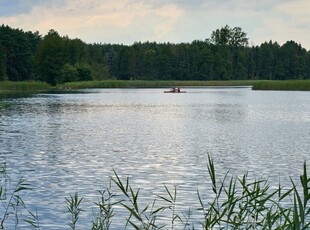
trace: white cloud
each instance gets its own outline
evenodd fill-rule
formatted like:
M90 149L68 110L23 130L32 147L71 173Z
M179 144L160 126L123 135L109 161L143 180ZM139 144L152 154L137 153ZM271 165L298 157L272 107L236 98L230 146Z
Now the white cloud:
M272 11L269 16L263 19L261 27L256 29L256 34L258 39L263 42L263 40L266 41L270 40L277 41L280 45L287 41L292 40L298 43L301 43L303 47L310 48L310 19L308 15L308 10L310 7L310 2L307 0L297 0L293 1L289 0L291 1L282 2L276 5Z
M12 27L21 28L25 30L38 31L43 34L47 33L49 29L54 29L62 35L67 35L72 38L77 37L88 42L106 42L131 44L136 41L181 42L190 42L196 39L203 40L211 36L212 31L226 25L241 27L248 35L249 39L257 45L270 40L277 41L281 44L289 40L299 42L305 47L310 48L310 19L307 12L310 7L310 0L266 0L262 1L252 0L207 0L155 0L55 0L47 2L42 0L31 0L38 3L24 13L0 16L0 21Z
M68 34L69 36L80 37L80 35L85 35L83 39L92 42L92 38L97 41L101 38L104 43L106 38L112 39L115 35L115 41L125 40L126 36L132 39L138 40L152 40L161 39L164 35L168 33L173 29L175 21L182 15L182 10L177 5L171 4L165 4L157 8L153 8L142 1L136 1L132 2L108 0L103 1L95 0L72 0L62 7L55 7L48 8L41 5L33 7L32 11L28 14L22 14L18 16L3 17L1 19L11 26L22 28L26 30L37 30L45 34L50 29L54 29L63 35ZM142 39L134 35L134 33L142 35ZM146 35L143 37L143 31L147 31ZM90 33L88 39L85 32ZM117 36L122 36L122 38L117 38Z

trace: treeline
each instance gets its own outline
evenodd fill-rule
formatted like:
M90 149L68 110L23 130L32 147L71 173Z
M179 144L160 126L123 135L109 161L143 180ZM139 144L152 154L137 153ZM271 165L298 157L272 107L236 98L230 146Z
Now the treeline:
M190 43L172 44L174 43L137 42L130 46L121 44L88 44L78 39L71 39L66 36L60 36L55 30L51 30L44 37L37 32L25 32L20 29L16 29L3 25L0 28L0 80L20 81L35 80L43 81L54 85L74 81L113 79L128 80L216 80L257 80L261 79L268 80L310 79L310 52L294 41L289 41L281 46L276 42L266 42L258 46L249 47L247 35L238 27L231 28L226 26L213 32L210 38L203 41L197 40Z

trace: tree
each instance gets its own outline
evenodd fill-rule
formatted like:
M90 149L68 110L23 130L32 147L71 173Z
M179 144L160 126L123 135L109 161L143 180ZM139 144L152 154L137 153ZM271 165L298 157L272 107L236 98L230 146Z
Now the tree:
M61 37L56 31L51 30L42 38L39 32L25 32L19 29L15 29L2 25L0 29L0 80L22 81L34 79L43 81L54 85L70 81L93 80L103 80L111 78L121 79L152 80L224 80L247 79L268 79L273 80L296 79L310 79L310 53L294 41L289 41L281 46L277 43L270 41L255 47L248 47L248 39L240 27L231 28L227 25L212 32L211 38L203 41L196 40L191 43L172 44L174 43L137 42L132 45L108 44L88 44L77 38L71 39L67 36Z
M282 45L281 50L282 55L285 68L285 75L290 79L299 79L306 78L307 71L307 67L306 65L307 61L306 57L307 55L307 51L301 47L301 45L293 41L287 41L286 43ZM309 56L309 51L308 54Z
M109 78L109 69L107 65L105 64L101 64L94 62L90 64L91 74L94 80L105 80Z
M0 43L0 81L7 80L7 75L6 64L7 60L6 57L6 53L4 48Z
M87 63L76 63L76 65L75 65L78 72L78 80L81 81L88 81L93 80L91 68L89 64Z
M35 56L35 62L36 72L38 79L54 85L58 84L63 82L62 76L62 70L66 60L64 59L65 55L64 50L64 44L63 40L55 30L50 30L46 36L43 39L38 46Z
M248 45L248 41L247 34L245 32L244 33L240 27L235 27L231 30L230 35L230 39L229 44L232 46L246 46Z
M230 28L227 24L226 26L221 28L222 29L216 29L218 30L212 32L211 37L211 42L216 45L221 45L240 46L246 46L248 45L248 41L247 34L239 27Z
M69 82L78 81L79 75L78 77L79 73L76 67L70 64L65 64L62 69L62 81L65 82Z
M231 35L231 30L229 26L227 24L226 26L221 28L222 29L217 29L217 30L212 32L211 37L211 42L215 44L216 45L228 45Z
M82 40L75 38L77 39L70 39L66 36L62 38L64 45L65 56L66 60L71 64L74 64L80 62L88 62L90 61L89 48Z
M32 78L32 71L33 55L35 48L40 40L40 36L36 33L29 32L25 32L19 29L13 29L8 26L1 25L0 30L0 44L1 48L0 53L1 71L1 75L7 77L9 80L16 81L28 80Z

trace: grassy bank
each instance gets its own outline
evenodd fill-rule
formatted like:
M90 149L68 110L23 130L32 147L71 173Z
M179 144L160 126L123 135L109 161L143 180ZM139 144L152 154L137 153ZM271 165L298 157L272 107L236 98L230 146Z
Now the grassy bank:
M208 87L216 86L220 87L231 86L253 86L252 90L297 90L310 91L310 80L298 80L276 81L252 80L248 80L240 81L242 80L230 81L150 81L132 80L128 81L122 80L104 80L102 81L91 81L71 82L59 85L55 87L43 82L12 82L8 81L0 82L0 93L21 92L37 92L49 90L60 89L74 89L97 88L167 88L176 86L181 87Z
M88 211L93 213L93 219L89 220L92 225L92 230L109 229L122 217L124 222L124 229L243 229L309 229L310 207L310 179L307 172L307 166L304 162L303 172L298 183L289 178L291 186L285 187L280 184L270 184L267 178L249 179L247 173L241 177L230 176L228 171L222 178L218 178L216 168L210 155L207 163L206 183L211 186L203 191L197 191L196 208L200 216L191 217L191 206L188 213L179 213L178 205L182 205L182 201L177 196L178 192L176 188L163 185L166 193L156 196L150 204L141 203L141 196L143 189L134 189L131 185L128 178L122 179L115 171L107 188L98 192L99 199L91 210L82 208L84 199L77 193L65 198L66 205L65 212L70 218L67 222L71 229L76 229L79 225L79 217L82 212ZM31 186L24 179L20 179L11 189L4 187L7 176L7 170L4 163L0 168L0 177L5 179L0 181L0 196L2 205L0 209L0 229L6 229L6 223L9 219L20 218L21 209L26 209L27 217L26 222L35 229L40 229L40 221L37 213L27 209L20 192L30 190ZM115 210L116 207L123 209L121 217ZM208 200L205 200L207 194Z
M43 82L20 82L4 81L0 81L0 93L2 92L6 93L15 92L21 92L19 91L25 92L29 92L34 91L32 92L39 91L43 91L52 89L51 85L48 84Z
M156 88L171 87L175 86L184 87L186 86L191 87L214 86L249 86L253 85L256 81L150 81L132 80L128 81L118 80L106 80L102 81L96 81L74 82L66 83L58 87L63 88L77 89L86 88Z
M310 80L287 80L285 81L260 81L254 82L252 89L255 90L289 90L306 91L310 91Z

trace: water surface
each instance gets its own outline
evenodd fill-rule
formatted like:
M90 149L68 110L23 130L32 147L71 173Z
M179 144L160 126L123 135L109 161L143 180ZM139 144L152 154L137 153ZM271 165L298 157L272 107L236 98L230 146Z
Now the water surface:
M42 94L4 100L12 105L6 108L0 108L0 161L6 163L13 181L23 175L35 188L26 195L25 200L30 209L38 209L41 229L68 229L68 215L63 213L67 210L64 198L77 192L84 197L83 206L87 212L82 213L79 225L82 229L90 228L93 204L98 198L97 190L105 188L114 169L122 178L130 177L131 184L136 188L141 188L141 200L146 203L157 194L164 194L164 183L170 188L177 187L179 202L185 207L198 205L197 188L205 197L209 196L206 191L210 184L207 171L207 159L209 153L213 156L219 177L223 175L230 169L233 175L242 175L248 171L253 178L267 177L275 181L281 180L285 184L290 185L289 177L298 178L305 160L309 161L310 139L310 92L253 91L249 88L187 88L185 94L163 94L164 89L106 89L82 90L77 93ZM113 226L119 230L122 217L118 217Z

